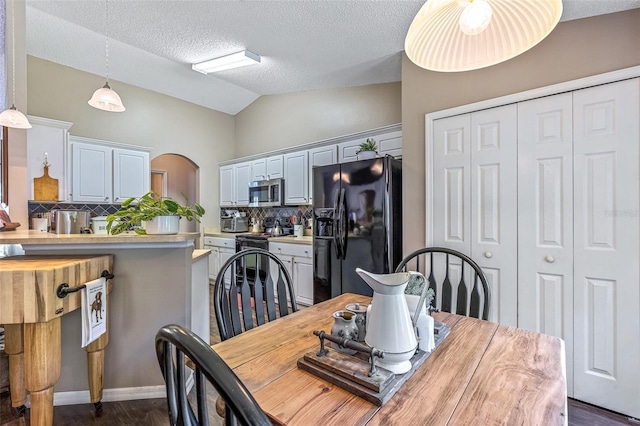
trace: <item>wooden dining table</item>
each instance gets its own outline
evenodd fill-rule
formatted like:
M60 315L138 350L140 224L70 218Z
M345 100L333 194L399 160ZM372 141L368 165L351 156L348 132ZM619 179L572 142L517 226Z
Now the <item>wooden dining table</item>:
M313 330L330 331L333 321L332 313L345 308L348 303L370 303L369 297L352 294L345 294L301 310L212 346L230 366L251 392L261 407L275 424L290 425L503 425L567 425L567 395L564 341L551 336L504 326L492 322L445 313L433 313L434 317L448 326L451 332L409 379L385 405L378 406L297 367L297 362L305 353L319 349L319 338L311 334Z

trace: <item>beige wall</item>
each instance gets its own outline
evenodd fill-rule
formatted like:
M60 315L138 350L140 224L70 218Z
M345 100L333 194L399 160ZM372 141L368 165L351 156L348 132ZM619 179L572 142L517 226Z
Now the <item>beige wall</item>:
M127 110L122 113L110 113L90 107L87 103L93 92L104 84L104 77L91 74L30 56L27 61L28 99L28 114L75 123L68 132L74 135L151 147L151 158L168 153L179 154L192 160L199 168L200 201L207 212L202 222L204 226L218 226L218 162L234 158L235 120L233 116L206 108L155 92L115 81L111 82L111 86L120 95ZM16 200L12 198L12 203L26 203L26 200Z
M263 96L236 115L236 156L240 157L313 142L354 133L401 122L401 83L395 82L347 88L312 91L277 95Z
M411 224L404 229L404 251L408 252L425 244L425 114L457 106L615 70L640 65L640 8L631 11L560 23L554 31L538 45L522 55L504 63L480 70L460 73L440 73L428 71L416 66L404 54L402 66L403 179L404 223Z

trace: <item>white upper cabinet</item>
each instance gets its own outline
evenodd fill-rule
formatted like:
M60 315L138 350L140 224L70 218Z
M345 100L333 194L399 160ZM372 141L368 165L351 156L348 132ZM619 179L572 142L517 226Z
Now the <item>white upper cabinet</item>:
M77 202L105 203L112 202L112 148L104 146L77 142L79 143L72 143L72 187L71 200Z
M283 162L283 155L274 155L252 161L252 181L259 181L277 179L284 177Z
M219 181L220 185L220 190L219 194L221 207L231 207L235 205L235 165L220 166L220 177Z
M43 176L44 170L43 166L45 153L47 154L47 161L49 165L48 173L51 178L58 179L58 190L57 201L65 201L69 199L67 194L70 192L67 189L68 182L66 169L68 165L67 156L68 130L72 125L72 123L32 116L28 116L29 120L33 127L27 130L27 162L29 193L29 199L34 200L33 183L33 179Z
M68 139L71 146L71 170L72 190L69 197L70 201L77 202L104 203L121 203L131 197L139 197L150 190L150 175L149 150L144 148L137 149L131 148L121 148L125 145L72 136Z
M238 207L247 206L249 202L249 184L252 180L252 162L248 161L242 163L220 166L220 207Z
M148 152L127 149L115 148L113 151L113 202L120 203L129 198L133 197L137 197L149 191L150 185L150 161Z
M251 176L251 162L243 162L235 165L235 206L247 206L249 203L249 183L252 181Z
M302 151L300 152L289 153L284 155L285 177L285 204L290 205L309 204L309 174L308 151Z
M357 154L360 144L364 143L369 138L376 140L378 158L386 155L390 155L394 157L400 157L402 154L402 130L397 130L367 137L355 139L338 144L338 160L340 163L353 161L357 160Z

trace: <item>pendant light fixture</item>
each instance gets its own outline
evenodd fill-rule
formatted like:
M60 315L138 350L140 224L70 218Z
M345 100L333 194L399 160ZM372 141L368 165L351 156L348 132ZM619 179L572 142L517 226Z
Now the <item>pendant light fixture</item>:
M11 108L0 113L0 125L6 127L21 129L28 129L32 127L27 118L23 113L16 109L15 104L15 25L15 19L14 15L15 1L12 1L11 7L12 15L11 13L12 37L12 92L13 102Z
M510 59L533 47L547 36L559 22L563 9L561 0L427 0L415 17L409 28L405 41L405 50L409 59L417 65L428 70L447 72L465 71L487 67Z
M126 110L118 94L109 87L109 43L108 29L109 21L108 0L105 0L106 13L105 34L105 45L106 67L106 82L104 86L96 90L88 102L88 104L95 108L112 112L122 112Z

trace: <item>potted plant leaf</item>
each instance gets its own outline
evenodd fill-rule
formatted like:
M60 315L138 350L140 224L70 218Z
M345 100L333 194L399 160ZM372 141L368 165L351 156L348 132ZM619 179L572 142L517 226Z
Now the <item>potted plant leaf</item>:
M137 198L131 197L122 203L120 210L107 216L107 232L112 235L117 235L131 228L138 234L178 234L179 221L182 216L190 221L194 220L200 223L200 218L205 212L204 208L197 203L181 205L170 197L162 197L151 191ZM186 196L185 203L189 203Z
M378 155L376 141L372 138L367 138L365 142L361 143L357 152L357 156L358 160L369 159L374 158Z

